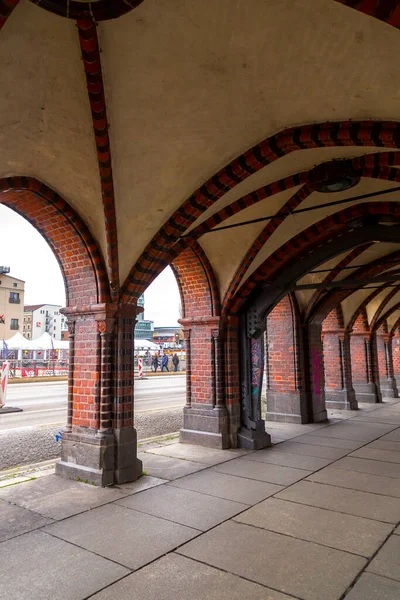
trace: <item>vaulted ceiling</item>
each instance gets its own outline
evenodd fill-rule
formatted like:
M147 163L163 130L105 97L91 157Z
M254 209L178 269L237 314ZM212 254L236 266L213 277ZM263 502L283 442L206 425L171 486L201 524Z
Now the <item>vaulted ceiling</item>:
M3 78L0 99L0 178L20 175L33 177L53 189L78 212L95 238L107 263L109 280L134 300L190 240L201 245L215 273L221 298L229 301L255 277L273 254L293 238L330 215L369 200L353 198L376 192L373 202L400 202L400 192L378 194L400 186L400 76L397 57L400 51L400 3L379 1L291 0L154 0L132 1L0 0L0 58ZM372 240L367 244L335 255L296 282L296 286L319 285L349 277L361 279L360 266L381 261L379 275L397 267L388 257L400 251L400 243ZM316 166L338 160L360 180L355 187L327 194L320 190L321 173ZM365 305L370 323L400 302L399 290L381 307L395 285L390 281L375 284L384 288ZM374 290L357 283L341 303L346 325ZM297 289L296 296L305 317L310 314L331 288Z

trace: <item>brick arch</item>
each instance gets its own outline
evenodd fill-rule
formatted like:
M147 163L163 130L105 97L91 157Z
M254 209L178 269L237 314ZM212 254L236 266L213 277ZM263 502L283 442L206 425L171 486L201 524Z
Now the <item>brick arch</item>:
M391 300L400 290L400 286L395 286L387 295L382 301L374 315L371 321L371 329L372 331L375 327L375 326L378 321L381 314L385 307Z
M400 28L400 7L398 2L388 2L388 0L375 0L371 2L370 0L335 0L335 1L365 14L390 25L398 29Z
M379 318L375 323L373 328L370 329L374 332L376 332L389 333L388 328L387 319L395 312L400 310L400 302L398 302Z
M365 306L357 310L357 316L352 321L351 328L348 326L347 330L356 333L369 333L370 329L368 321L368 317Z
M95 241L81 218L57 193L44 184L33 178L23 177L11 177L0 180L0 202L25 218L46 240L56 257L64 278L68 306L82 306L109 301L109 291L106 271L103 259Z
M329 216L301 232L282 246L264 261L239 290L228 309L232 313L237 313L267 281L270 287L265 293L270 293L274 286L285 286L290 285L289 279L297 280L318 265L328 260L328 253L330 257L346 250L367 243L366 235L373 239L372 227L356 227L362 223L363 218L387 216L400 221L400 203L394 202L371 202L355 205ZM393 232L389 232L390 228L386 228L388 232L381 230L379 234L382 238L389 240ZM334 308L338 301L334 301L330 309Z
M220 311L220 304L218 290L214 273L206 255L198 243L194 242L178 255L170 265L175 275L180 293L182 304L182 318L191 318L211 316L218 316Z
M277 134L264 140L235 159L206 182L190 196L155 235L131 270L122 288L123 295L137 297L170 261L170 254L174 245L191 225L210 207L225 194L250 176L271 163L292 152L304 149L343 146L366 146L396 148L400 148L400 123L393 122L357 121L333 122L299 126L284 130Z
M102 0L95 2L79 2L72 0L30 0L32 3L60 16L75 20L100 21L118 18L128 13L142 3L144 0ZM10 1L15 2L15 0Z
M323 332L341 329L344 329L344 322L342 309L340 305L331 310L329 314L325 318L322 322L322 330Z

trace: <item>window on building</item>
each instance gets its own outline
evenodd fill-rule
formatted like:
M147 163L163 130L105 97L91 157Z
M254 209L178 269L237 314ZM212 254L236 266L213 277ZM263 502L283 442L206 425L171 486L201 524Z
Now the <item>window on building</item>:
M10 292L9 302L18 304L20 303L20 299L19 294L18 292Z
M11 323L10 328L12 330L18 330L19 328L19 326L18 319L11 319Z
M14 281L13 286L16 287L17 287L18 283L17 285Z

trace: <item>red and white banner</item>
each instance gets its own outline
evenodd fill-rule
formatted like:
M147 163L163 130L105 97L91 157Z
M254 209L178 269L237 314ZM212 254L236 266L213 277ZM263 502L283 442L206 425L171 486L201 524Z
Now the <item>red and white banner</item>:
M143 360L144 359L140 358L138 360L138 368L139 378L143 378Z
M0 408L2 408L5 404L6 398L6 394L9 372L9 364L8 362L4 362L2 366L0 384Z

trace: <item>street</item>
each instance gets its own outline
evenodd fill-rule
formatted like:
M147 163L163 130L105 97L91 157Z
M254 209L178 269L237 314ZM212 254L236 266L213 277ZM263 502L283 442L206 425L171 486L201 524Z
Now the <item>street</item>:
M21 408L23 412L0 415L0 432L16 428L53 425L63 425L66 419L67 407L67 381L61 382L29 383L13 384L8 386L6 405ZM173 376L155 376L141 381L135 380L135 414L153 411L180 408L185 404L185 374Z

